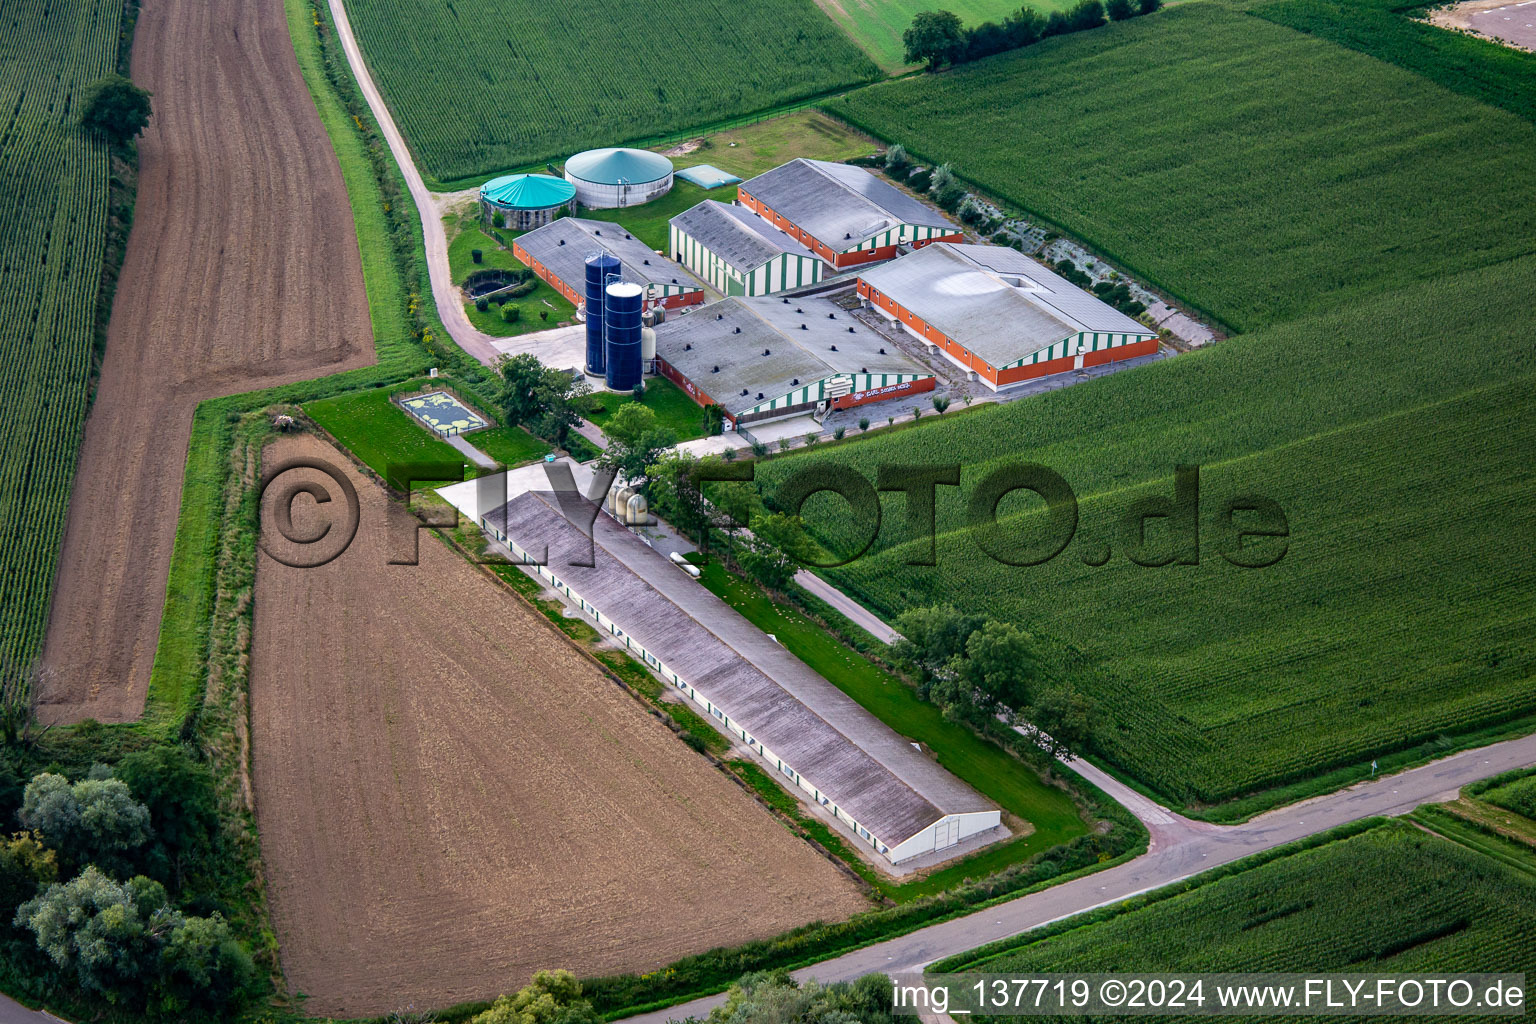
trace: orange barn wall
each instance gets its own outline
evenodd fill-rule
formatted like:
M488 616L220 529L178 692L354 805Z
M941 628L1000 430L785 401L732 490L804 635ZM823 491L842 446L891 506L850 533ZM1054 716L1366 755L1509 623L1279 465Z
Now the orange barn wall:
M838 410L869 404L894 398L932 391L937 383L933 376L908 383L905 387L896 385L854 393L832 400L831 408Z
M569 286L540 262L531 258L528 254L515 240L512 247L513 255L522 263L534 270L536 275L554 288L574 305L579 306L585 302L585 296ZM702 289L666 296L657 303L669 309L676 309L703 302L704 294ZM583 289L586 282L581 282Z
M861 279L857 283L857 291L860 296L892 314L926 340L935 344L963 365L997 386L1004 386L1035 378L1073 370L1076 357L1068 357L1001 370L996 369L889 297L878 292ZM1152 338L1144 341L1084 354L1084 366L1094 366L1156 353L1159 339Z

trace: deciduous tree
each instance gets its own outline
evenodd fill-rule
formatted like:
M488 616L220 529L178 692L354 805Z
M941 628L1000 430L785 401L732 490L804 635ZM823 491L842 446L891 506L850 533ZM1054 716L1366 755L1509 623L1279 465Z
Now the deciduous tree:
M929 72L935 71L945 63L951 63L963 54L967 40L960 18L949 10L919 12L903 34L906 61L914 63L924 61Z

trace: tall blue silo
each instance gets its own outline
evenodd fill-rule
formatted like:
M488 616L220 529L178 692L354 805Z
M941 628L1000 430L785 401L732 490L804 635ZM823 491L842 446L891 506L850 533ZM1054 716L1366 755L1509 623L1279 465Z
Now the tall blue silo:
M642 321L643 289L641 285L629 282L616 282L607 286L604 302L606 335L606 382L609 389L616 391L631 391L640 383L642 375Z
M606 252L600 252L587 256L585 264L586 347L586 373L593 376L603 376L606 369L604 342L604 290L607 285L607 277L621 273L621 265L617 258Z

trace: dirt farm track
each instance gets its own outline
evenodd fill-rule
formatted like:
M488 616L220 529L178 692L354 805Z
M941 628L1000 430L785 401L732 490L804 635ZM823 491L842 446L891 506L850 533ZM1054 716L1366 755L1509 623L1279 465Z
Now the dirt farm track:
M272 912L290 988L308 995L307 1013L343 1017L443 1006L517 988L539 967L567 967L585 975L653 969L688 953L775 934L814 919L837 920L869 905L849 878L778 823L743 790L694 752L569 645L547 621L429 534L421 537L419 566L390 566L382 522L387 497L324 442L302 436L268 447L266 466L302 453L344 467L358 492L362 514L356 538L340 558L318 569L293 569L261 553L257 567L250 704L254 790ZM318 530L317 507L304 497L294 503L295 533Z
M363 278L341 173L296 62L280 0L144 0L132 52L132 77L153 92L154 118L139 147L141 170L134 224L112 314L105 362L75 478L43 660L53 672L38 700L43 722L134 720L141 716L155 649L177 519L192 412L200 400L368 364L373 357Z

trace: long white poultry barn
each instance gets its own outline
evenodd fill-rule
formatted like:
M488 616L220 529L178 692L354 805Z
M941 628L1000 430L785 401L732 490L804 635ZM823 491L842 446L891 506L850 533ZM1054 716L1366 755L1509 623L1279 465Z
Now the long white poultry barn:
M999 809L930 759L625 528L582 497L531 490L482 515L480 525L558 592L566 595L613 637L738 738L807 801L819 803L871 849L893 864L942 851L992 830L987 842L1007 837ZM591 542L571 521L585 521L596 515Z

